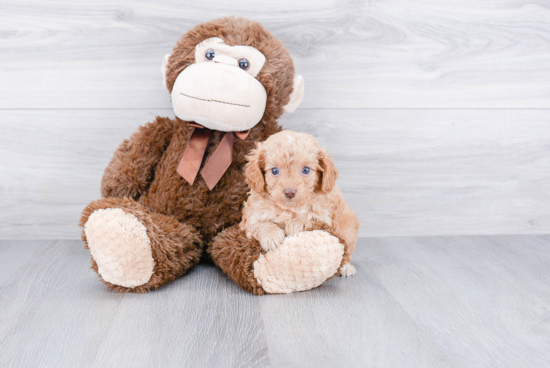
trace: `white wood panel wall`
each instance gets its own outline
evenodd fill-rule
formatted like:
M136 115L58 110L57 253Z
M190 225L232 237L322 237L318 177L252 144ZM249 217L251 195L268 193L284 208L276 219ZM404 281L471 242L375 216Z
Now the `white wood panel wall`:
M155 115L172 116L167 91L163 88L159 71L162 58L186 30L213 17L235 14L261 21L286 44L294 58L297 71L306 78L306 96L300 111L281 120L287 128L314 133L335 158L341 173L340 186L362 221L361 235L402 235L550 233L550 8L546 0L457 1L291 1L261 2L249 0L217 1L24 1L1 1L0 7L0 238L78 238L78 214L89 201L98 198L101 175L116 146L138 126L152 120Z

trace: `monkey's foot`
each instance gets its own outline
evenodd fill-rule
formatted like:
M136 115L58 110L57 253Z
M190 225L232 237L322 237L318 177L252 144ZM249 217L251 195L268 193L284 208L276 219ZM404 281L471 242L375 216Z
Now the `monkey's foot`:
M303 232L287 237L278 248L261 255L254 263L254 275L261 286L267 293L288 293L307 290L320 286L325 281L336 274L341 263L344 252L344 247L337 238L322 230L316 230Z
M184 274L199 261L202 250L200 234L190 224L180 223L175 219L161 214L151 212L145 207L131 199L125 198L105 198L91 203L84 209L80 222L83 229L83 239L92 256L92 269L96 271L107 287L115 291L142 293L159 287Z
M97 265L99 274L103 280L115 285L131 288L146 284L151 278L155 264L153 259L150 240L148 236L146 227L133 215L119 208L107 208L94 211L90 216L84 227L86 237L91 254Z

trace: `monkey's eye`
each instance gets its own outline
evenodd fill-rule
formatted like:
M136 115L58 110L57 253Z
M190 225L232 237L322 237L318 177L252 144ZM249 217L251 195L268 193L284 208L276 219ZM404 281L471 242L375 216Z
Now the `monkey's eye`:
M311 171L312 170L308 167L306 166L302 168L302 174L305 175L309 175Z
M271 170L272 175L276 176L279 175L280 171L277 167L273 167Z
M212 49L208 49L205 53L205 55L206 59L211 61L215 56L215 51Z
M249 69L250 65L249 61L245 58L243 58L238 61L238 63L240 68L244 70L245 70Z

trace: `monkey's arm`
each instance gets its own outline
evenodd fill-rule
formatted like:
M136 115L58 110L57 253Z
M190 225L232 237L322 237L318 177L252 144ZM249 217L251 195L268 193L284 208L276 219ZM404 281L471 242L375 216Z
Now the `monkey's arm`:
M114 156L104 172L101 187L101 193L104 198L109 197L118 197L116 198L128 197L137 200L140 196L147 188L153 178L154 169L162 156L172 137L174 129L173 123L170 119L157 117L155 121L140 127L130 138L123 141L115 152Z

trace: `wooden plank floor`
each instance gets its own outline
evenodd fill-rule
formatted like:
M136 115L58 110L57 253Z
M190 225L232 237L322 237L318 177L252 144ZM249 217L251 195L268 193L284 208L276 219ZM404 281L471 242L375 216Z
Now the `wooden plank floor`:
M337 278L315 290L295 294L256 297L242 291L213 266L201 265L184 277L162 289L145 295L118 294L107 291L88 267L89 257L79 241L0 241L0 367L122 367L169 367L173 366L214 367L351 367L359 366L396 367L549 367L550 360L550 235L361 238L354 261L358 274L350 279Z

